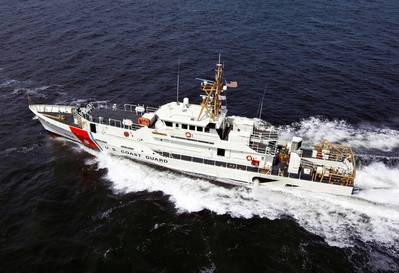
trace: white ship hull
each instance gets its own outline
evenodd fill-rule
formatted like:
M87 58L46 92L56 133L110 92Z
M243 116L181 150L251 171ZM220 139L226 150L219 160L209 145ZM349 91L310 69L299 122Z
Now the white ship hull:
M128 158L137 161L191 174L208 177L211 179L234 185L249 187L256 186L260 189L265 188L277 188L293 187L304 190L342 195L351 195L353 190L353 186L346 186L307 180L244 170L229 167L238 162L233 160L225 165L212 155L206 156L202 155L182 158L174 158L170 152L167 157L161 150L160 140L169 141L166 133L159 129L142 128L138 130L131 130L103 124L96 124L96 128L95 132L90 130L90 121L83 119L79 121L80 126L55 119L51 114L52 113L59 115L72 115L73 107L69 106L45 105L30 105L31 111L36 115L43 126L46 130L52 133L80 143L91 148L114 155ZM180 150L186 149L190 146L184 146L176 148L174 156ZM205 163L205 160L214 161L213 165ZM206 148L206 143L204 143L203 148ZM196 147L191 147L195 151Z

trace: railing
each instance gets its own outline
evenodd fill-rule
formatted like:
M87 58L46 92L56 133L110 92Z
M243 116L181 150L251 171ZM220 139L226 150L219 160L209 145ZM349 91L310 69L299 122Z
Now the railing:
M138 106L140 105L130 104L124 104L124 111L133 112L134 112L137 106Z
M93 116L89 114L80 112L78 115L91 122L100 124L105 125L114 126L112 127L122 128L130 130L136 130L141 128L142 127L137 124L133 123L132 125L124 125L122 121L115 119L107 118L109 119L104 119L103 117L93 118Z
M96 101L88 103L86 107L90 109L110 109L122 111L132 112L136 112L136 107L141 107L144 109L144 113L149 113L157 111L160 107L155 107L142 105L130 104L123 104L123 107L121 108L116 104L110 104L106 101Z
M266 131L264 131L254 130L253 135L252 133L251 138L256 139L260 141L265 140L276 139L278 138L278 134L277 131L270 130Z
M146 112L150 113L153 112L157 111L159 109L156 107L147 106L146 108Z
M113 119L109 118L107 119L103 117L94 118L90 114L90 110L95 109L111 109L115 111L137 112L137 114L142 113L142 114L155 112L158 108L156 107L140 105L132 104L123 104L123 108L119 108L117 104L110 104L106 101L96 101L88 103L86 107L88 111L85 113L81 112L77 113L87 120L95 123L107 125L115 127L128 129L132 130L136 130L141 128L141 126L135 123L131 125L124 125L121 120ZM136 107L142 107L143 111L138 112Z
M324 140L321 143L315 146L315 150L317 150L322 155L322 159L324 159L332 161L337 161L341 162L345 160L345 158L349 158L351 160L355 159L354 158L353 152L352 150L349 146L338 144L329 143L328 141ZM326 154L325 151L329 151Z
M250 142L249 146L254 150L259 153L266 154L274 155L276 152L276 145L278 137L277 131L273 130L263 130L255 129L250 137Z
M312 176L313 181L325 183L332 184L347 186L353 186L354 184L354 176L352 175L339 174L334 172L334 170L329 170L329 174L327 175L324 173L320 174L316 174Z
M113 119L109 118L108 121L110 126L118 127L120 128L123 126L121 126L122 124L120 120Z
M72 113L72 106L58 105L57 105L38 104L37 104L29 106L34 110L40 112L59 113Z
M312 169L311 180L313 181L326 183L333 184L348 186L353 186L354 182L355 174L355 170L353 170L351 174L344 171L346 170L341 169L337 169L331 168L333 167L323 169L322 173L317 173L316 168L317 170L317 165L310 161L302 158L301 163L302 168Z
M84 112L77 110L80 109L73 106L57 105L38 104L29 106L34 110L39 112L58 113L66 113L80 116L85 119L91 122L121 128L132 130L136 130L142 128L138 124L134 123L130 126L124 125L121 120L100 117L96 118L89 114L91 109L112 109L107 101L95 101L90 103L86 105L88 112L84 113ZM136 107L141 105L124 104L124 109L118 108L116 109L122 111L134 112ZM146 108L147 112L155 112L158 108L147 106Z
M259 153L264 154L274 155L276 152L276 141L269 141L268 144L257 143L255 142L250 142L249 147Z
M88 102L90 103L86 106L88 107L93 108L109 108L108 106L108 102L106 101L96 101L92 102Z

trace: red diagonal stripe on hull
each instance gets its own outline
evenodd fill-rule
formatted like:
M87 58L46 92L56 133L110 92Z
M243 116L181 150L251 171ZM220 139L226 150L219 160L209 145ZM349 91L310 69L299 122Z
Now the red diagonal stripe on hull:
M73 134L86 146L93 149L98 150L98 149L97 145L93 142L89 135L87 131L74 127L70 126L70 129Z

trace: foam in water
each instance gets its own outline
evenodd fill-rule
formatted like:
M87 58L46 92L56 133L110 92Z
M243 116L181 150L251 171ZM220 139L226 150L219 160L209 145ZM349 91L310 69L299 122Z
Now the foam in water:
M43 98L46 98L46 95L42 94L41 92L51 87L49 86L41 86L43 87L29 88L23 88L25 87L19 88L15 88L13 92L11 93L14 95L30 95Z
M219 214L228 214L234 217L240 217L249 218L255 215L275 219L283 216L291 216L302 226L308 230L325 238L329 244L339 246L350 246L359 239L365 242L375 242L398 251L399 245L399 208L396 202L390 203L399 189L399 182L392 175L396 175L399 169L391 169L380 163L369 166L359 172L358 186L366 190L355 197L347 197L324 194L316 194L293 189L271 190L267 189L263 191L240 188L227 188L215 185L205 180L192 178L166 171L162 172L145 165L135 163L129 160L110 156L101 152L97 157L99 168L108 168L107 178L113 182L115 192L163 191L175 205L178 212L195 212L206 209ZM384 195L393 190L390 197L381 200L374 197L379 195L378 188L373 187L373 178L376 184L384 186ZM381 169L393 172L382 178L375 176L371 178L367 175ZM383 180L388 177L387 183Z
M58 100L54 103L59 104L77 105L79 105L85 104L91 101L95 101L95 99L93 98L71 98L73 99L62 100Z
M359 192L358 196L374 202L383 203L390 205L394 205L399 208L399 167L388 167L381 162L374 162L369 165L364 167L358 172L356 182L357 182L357 186L361 187L361 191Z
M18 83L18 81L16 80L7 80L5 81L1 83L0 82L0 87L5 87Z
M0 83L0 88L5 88L10 89L13 91L9 93L4 93L0 96L4 97L8 97L24 95L24 96L29 95L41 98L46 98L47 96L42 92L52 87L61 87L60 85L44 86L34 87L30 86L33 84L29 81L20 81L12 79L8 79Z
M331 142L336 142L349 145L353 148L375 149L387 152L399 148L399 131L387 128L377 128L373 127L363 128L356 128L344 121L330 120L315 117L311 117L291 125L279 127L281 136L286 139L290 139L294 135L303 137L306 141L310 141L312 143L317 143L325 139Z

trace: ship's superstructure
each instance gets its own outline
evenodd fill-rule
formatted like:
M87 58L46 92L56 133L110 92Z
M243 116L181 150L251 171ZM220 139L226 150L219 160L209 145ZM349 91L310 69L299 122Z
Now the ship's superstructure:
M227 115L227 108L223 103L227 97L223 94L230 87L237 87L235 82L226 83L223 78L223 67L219 60L215 70L215 80L202 80L201 86L204 93L200 104L191 104L187 97L181 102L170 102L157 108L141 105L128 104L118 105L105 102L92 102L83 107L33 104L29 106L47 131L81 143L89 147L113 154L175 170L205 177L236 185L267 187L297 187L307 190L340 194L352 194L355 175L355 163L354 156L350 148L346 146L324 142L312 147L304 147L301 137L294 137L289 141L280 139L274 127L259 119L249 119Z

